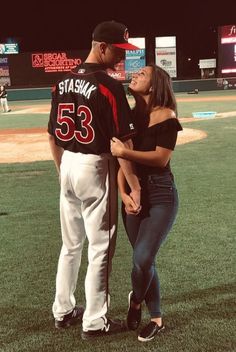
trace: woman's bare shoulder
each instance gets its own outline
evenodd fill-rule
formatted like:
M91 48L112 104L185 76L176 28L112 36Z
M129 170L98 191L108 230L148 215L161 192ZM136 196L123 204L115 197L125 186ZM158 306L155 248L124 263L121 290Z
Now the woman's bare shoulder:
M154 125L154 124L162 122L169 119L176 118L176 114L175 113L172 109L168 108L158 108L153 110L150 116L150 122L149 126Z

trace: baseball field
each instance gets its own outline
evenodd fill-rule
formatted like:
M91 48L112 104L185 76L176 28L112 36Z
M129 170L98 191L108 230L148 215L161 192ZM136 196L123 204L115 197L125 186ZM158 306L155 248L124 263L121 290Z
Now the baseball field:
M80 340L81 326L76 326L67 330L59 331L55 330L51 309L55 291L55 279L58 257L61 245L59 215L59 185L47 141L46 133L50 102L45 100L8 102L12 111L8 113L0 113L0 227L1 231L0 280L0 352L50 352L54 351L67 352L89 351L120 352L154 351L159 352L236 352L235 326L236 276L235 243L236 223L235 211L236 187L236 90L227 91L201 92L197 95L176 94L180 121L184 129L180 132L177 145L171 162L180 198L180 208L176 222L166 242L161 249L157 260L157 264L161 282L162 306L166 331L151 342L147 343L138 342L136 332L129 332L88 342ZM119 219L117 247L113 263L113 269L110 281L111 305L109 313L111 317L125 319L127 311L127 296L130 290L130 273L132 261L131 250L120 217ZM84 280L87 262L86 244L76 293L78 304L84 304ZM213 118L193 118L192 113L197 111L214 111L218 114ZM145 307L143 313L143 325L149 320Z

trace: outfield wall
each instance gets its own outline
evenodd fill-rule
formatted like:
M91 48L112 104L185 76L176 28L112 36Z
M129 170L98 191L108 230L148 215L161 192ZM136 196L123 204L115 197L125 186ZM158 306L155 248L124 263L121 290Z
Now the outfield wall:
M202 91L227 90L236 89L236 76L231 78L221 78L213 79L195 80L173 81L173 87L175 93L180 92L193 93L195 89ZM8 88L8 100L11 101L26 100L51 99L51 87L45 87L43 88L32 88L12 89ZM127 91L128 83L124 83L125 90Z

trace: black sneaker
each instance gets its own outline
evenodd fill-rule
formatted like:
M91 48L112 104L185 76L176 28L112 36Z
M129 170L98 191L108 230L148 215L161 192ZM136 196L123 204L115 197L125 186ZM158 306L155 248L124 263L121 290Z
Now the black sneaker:
M138 336L138 340L142 342L150 341L160 332L165 329L164 325L158 326L155 322L151 321L150 320L149 324L144 327L141 331Z
M118 320L114 320L107 318L107 321L103 328L98 330L90 330L86 331L82 330L81 336L83 340L86 340L103 336L119 333L126 331L126 327L123 321L116 319Z
M141 304L139 309L132 308L131 305L133 291L131 291L128 296L128 304L129 304L127 316L127 325L130 330L135 330L139 327L141 320Z
M63 318L63 320L56 320L55 318L55 327L59 329L63 328L67 328L78 323L81 323L82 321L84 310L84 308L75 306L75 308L70 313L66 314Z

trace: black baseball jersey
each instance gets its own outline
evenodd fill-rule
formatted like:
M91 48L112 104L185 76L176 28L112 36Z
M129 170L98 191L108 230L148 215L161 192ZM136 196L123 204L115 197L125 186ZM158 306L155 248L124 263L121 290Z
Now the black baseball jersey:
M89 63L84 63L69 73L53 87L50 117L48 125L48 132L55 137L55 141L57 145L67 150L74 152L80 152L86 154L98 154L110 152L110 139L114 136L124 141L132 137L136 132L133 124L131 110L127 101L124 89L121 83L109 76L102 65Z
M7 98L7 93L5 88L1 91L0 92L0 98Z

